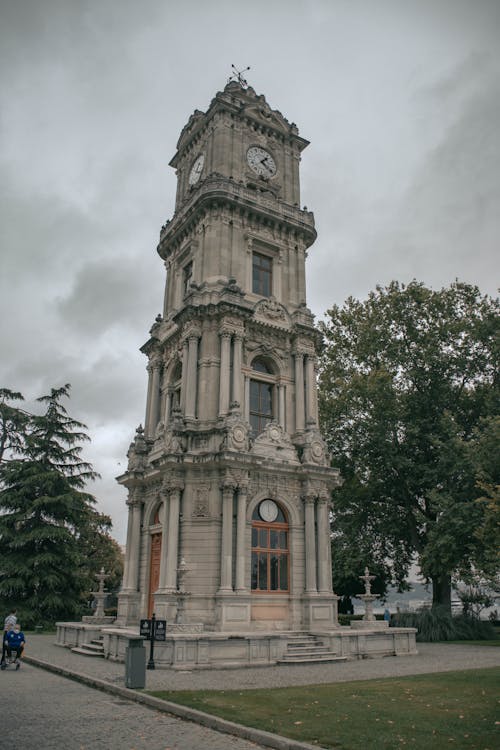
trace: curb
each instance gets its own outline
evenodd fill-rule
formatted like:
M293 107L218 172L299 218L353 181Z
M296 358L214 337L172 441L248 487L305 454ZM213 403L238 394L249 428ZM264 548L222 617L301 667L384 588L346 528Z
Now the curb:
M261 730L231 722L204 712L154 697L138 691L112 684L112 683L61 667L27 655L22 660L31 665L76 681L91 687L141 704L153 709L179 717L218 731L245 739L276 750L322 750L321 746L304 743Z

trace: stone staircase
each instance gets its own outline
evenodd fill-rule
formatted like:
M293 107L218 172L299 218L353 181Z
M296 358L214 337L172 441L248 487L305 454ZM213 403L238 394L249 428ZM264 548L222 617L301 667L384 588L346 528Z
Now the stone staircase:
M78 654L91 657L95 657L104 658L104 653L103 638L93 639L90 643L86 643L76 647L71 648L71 651Z
M347 661L347 656L339 656L335 653L329 650L324 644L320 637L306 633L304 634L289 636L287 647L287 651L283 654L282 658L278 660L277 664L300 664L319 663L339 661Z

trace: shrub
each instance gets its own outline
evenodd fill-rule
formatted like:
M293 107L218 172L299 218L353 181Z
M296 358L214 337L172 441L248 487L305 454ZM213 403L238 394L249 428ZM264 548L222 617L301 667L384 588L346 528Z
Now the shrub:
M407 612L399 613L393 616L391 624L397 627L413 627L417 629L416 640L422 642L449 641L454 640L487 640L496 638L496 633L491 623L463 615L452 616L445 607L434 607L419 610L415 612Z

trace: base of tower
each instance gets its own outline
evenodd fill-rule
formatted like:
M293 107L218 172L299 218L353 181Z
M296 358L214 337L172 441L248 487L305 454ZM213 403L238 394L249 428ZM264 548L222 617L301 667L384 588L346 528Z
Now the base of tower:
M254 666L269 666L281 664L351 660L392 656L404 656L417 654L415 638L416 630L412 628L356 629L348 627L339 627L333 630L324 631L250 632L167 632L166 640L155 644L154 659L157 668L180 670L235 668ZM129 640L139 637L138 628L124 628L60 622L57 626L56 645L70 648L84 645L98 638L103 646L105 658L124 663Z

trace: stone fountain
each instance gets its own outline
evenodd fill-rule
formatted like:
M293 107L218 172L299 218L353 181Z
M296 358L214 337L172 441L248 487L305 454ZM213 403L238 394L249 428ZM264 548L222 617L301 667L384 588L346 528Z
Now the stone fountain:
M99 586L97 591L91 593L96 603L96 607L92 616L82 616L82 622L97 625L112 624L115 620L115 616L105 616L104 605L107 593L104 587L104 582L108 575L104 572L104 568L101 567L100 573L96 574L96 577L99 582Z
M389 623L384 620L377 620L373 612L373 603L378 597L371 592L371 584L375 577L376 576L370 574L368 567L365 567L365 571L363 576L359 578L365 583L365 590L364 594L359 594L357 598L361 599L365 605L365 612L362 620L355 620L351 621L351 628L356 629L384 629L388 627Z

